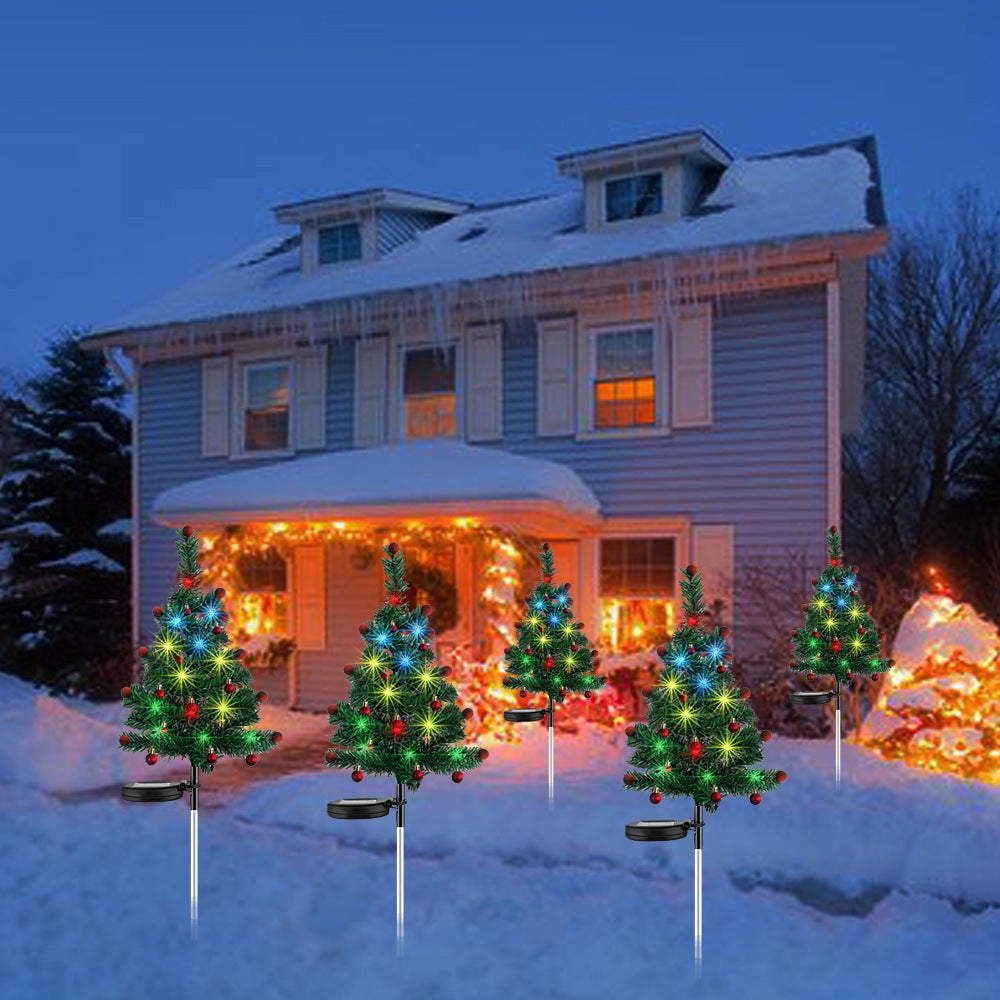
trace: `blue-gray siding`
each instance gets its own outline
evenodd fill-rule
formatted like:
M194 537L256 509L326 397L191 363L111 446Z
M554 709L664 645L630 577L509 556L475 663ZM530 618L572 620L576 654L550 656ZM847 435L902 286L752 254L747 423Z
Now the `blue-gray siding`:
M761 651L748 641L753 605L744 583L747 567L787 562L789 552L804 548L811 566L822 567L827 513L825 289L819 287L731 298L717 304L713 335L713 425L645 439L587 440L535 436L537 342L533 322L524 319L506 323L502 354L504 439L495 446L567 464L591 486L608 516L684 516L696 523L731 523L736 527L734 560L737 649L752 661ZM143 641L152 638L151 608L164 600L174 583L176 562L172 531L152 524L149 510L156 494L181 482L234 470L230 460L201 456L201 360L156 362L142 366L139 413L140 618ZM329 345L327 447L334 451L352 446L353 343L336 341ZM319 694L314 678L306 682L311 694Z
M438 213L392 209L381 209L377 216L377 253L380 258L402 244L409 241L419 232L428 229L449 217Z

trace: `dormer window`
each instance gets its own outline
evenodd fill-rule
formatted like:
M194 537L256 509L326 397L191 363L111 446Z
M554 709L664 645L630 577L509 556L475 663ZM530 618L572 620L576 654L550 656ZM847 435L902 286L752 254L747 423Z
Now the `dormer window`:
M663 213L662 173L656 172L614 179L605 182L605 222L612 222Z
M340 225L319 228L317 236L318 244L318 264L326 264L361 259L362 255L361 231L358 223L348 223Z

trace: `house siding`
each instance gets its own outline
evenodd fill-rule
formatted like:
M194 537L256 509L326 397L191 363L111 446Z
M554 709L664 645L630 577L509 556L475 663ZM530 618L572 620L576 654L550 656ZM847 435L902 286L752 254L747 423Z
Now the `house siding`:
M822 285L800 289L727 298L716 303L712 342L713 418L709 427L676 430L665 436L608 439L540 438L534 434L537 342L532 322L508 323L503 352L505 435L500 448L565 464L575 470L594 491L607 517L685 517L694 524L725 523L734 524L735 641L738 654L754 663L763 655L755 630L764 626L744 585L747 566L787 564L789 552L804 549L811 565L822 566L827 513L826 440L826 291Z
M425 212L394 209L381 209L378 213L376 243L378 256L382 257L397 247L409 241L418 233L432 227L449 216Z
M822 286L728 298L715 303L712 343L713 417L711 425L645 438L578 439L536 436L537 338L533 319L505 321L501 354L503 370L503 439L489 446L567 464L593 489L607 517L677 517L699 524L725 523L734 525L735 639L737 654L751 662L751 677L762 671L760 643L752 637L754 627L763 625L745 586L747 567L787 564L789 552L804 549L811 565L823 565L827 506L826 292ZM156 630L150 608L164 600L175 581L176 559L172 530L152 524L149 511L158 493L190 480L264 464L274 460L236 462L201 455L201 359L149 363L143 366L139 416L140 640L148 642ZM381 596L377 585L347 586L345 553L330 551L327 563L327 650L300 660L296 703L309 709L323 706L347 692L342 665L356 658L357 625L371 613ZM352 446L354 341L333 341L330 346L326 419L328 451Z

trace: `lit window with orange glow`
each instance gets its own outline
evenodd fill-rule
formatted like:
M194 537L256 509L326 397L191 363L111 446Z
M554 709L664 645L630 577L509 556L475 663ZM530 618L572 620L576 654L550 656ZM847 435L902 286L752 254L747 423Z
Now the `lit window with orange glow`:
M289 627L289 607L286 561L274 548L268 548L242 554L235 560L236 593L227 597L236 624L241 634L251 637L260 634L287 634Z
M601 643L613 651L623 653L646 651L668 638L673 629L676 615L676 561L675 538L604 538L600 544L600 589Z
M595 338L595 372L593 386L594 425L595 429L605 429L651 425L656 424L656 383L654 371L654 341L652 328L642 328L598 333Z
M403 362L403 399L405 419L405 435L407 439L455 437L457 432L456 413L456 354L454 345L446 347L409 348L405 351Z

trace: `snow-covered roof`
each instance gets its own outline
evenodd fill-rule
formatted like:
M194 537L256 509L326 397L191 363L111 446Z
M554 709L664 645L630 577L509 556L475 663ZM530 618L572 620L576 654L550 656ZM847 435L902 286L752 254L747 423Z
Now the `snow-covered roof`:
M868 138L786 154L731 161L715 189L690 217L655 227L647 225L617 232L583 232L583 194L578 190L504 205L475 207L421 233L377 260L337 264L306 275L300 270L298 241L285 233L255 244L212 269L103 328L104 332L255 313L393 291L448 285L529 273L805 237L865 231L884 226L873 140Z
M445 516L463 517L485 512L503 517L525 509L551 510L567 521L594 520L601 509L593 493L574 471L563 465L487 447L471 446L452 439L434 439L299 457L261 467L202 478L168 489L155 498L152 508L153 519L170 525L178 520L356 518L370 518L384 514L396 518L404 510L407 517Z

